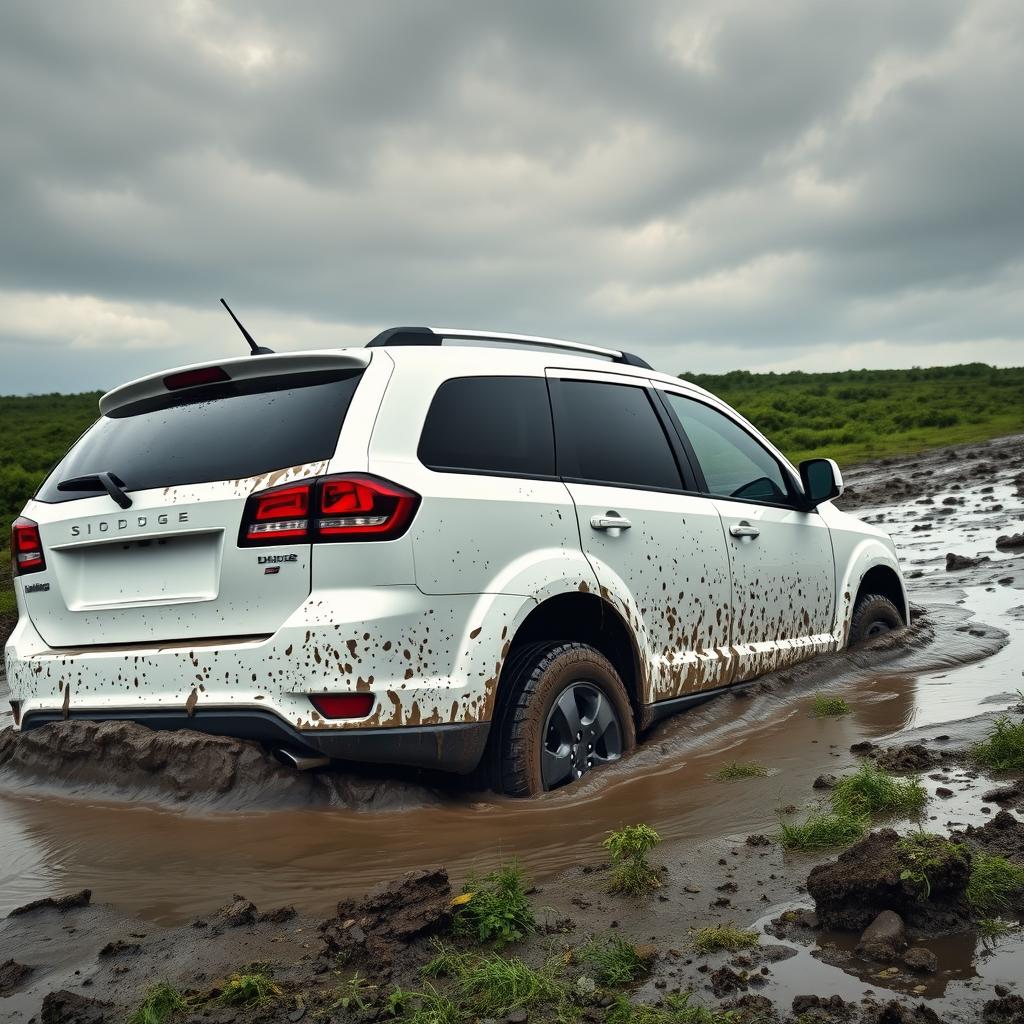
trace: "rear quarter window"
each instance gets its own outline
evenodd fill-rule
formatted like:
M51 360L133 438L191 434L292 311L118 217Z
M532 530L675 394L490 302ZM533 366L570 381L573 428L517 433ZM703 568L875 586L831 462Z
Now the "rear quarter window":
M546 383L543 378L507 376L483 376L450 379L441 384L434 396L426 417L418 448L418 457L425 466L436 471L521 476L553 476L555 472L554 445L550 406Z
M330 459L335 453L340 430L363 371L344 371L301 373L214 384L134 403L100 418L75 445L46 480L35 497L44 502L63 502L89 496L90 492L58 490L59 481L108 471L123 481L129 491L257 476L278 469Z

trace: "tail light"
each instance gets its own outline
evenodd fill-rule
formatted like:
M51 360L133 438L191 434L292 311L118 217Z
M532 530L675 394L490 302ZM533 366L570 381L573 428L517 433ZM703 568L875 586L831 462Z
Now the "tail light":
M324 478L320 483L318 494L318 516L316 526L318 538L331 540L392 539L405 532L418 506L420 498L413 492L384 480L366 475L352 475Z
M192 370L188 370L169 375L163 378L163 383L168 390L178 390L207 384L227 381L231 379L227 372L222 368L217 366L212 366Z
M330 719L361 718L365 717L369 714L375 700L374 694L365 693L347 693L345 694L327 694L311 695L310 700L316 710L324 717Z
M11 546L14 575L22 575L45 570L46 566L38 527L36 523L24 517L20 517L12 524L12 541Z
M420 496L414 492L385 480L365 474L347 474L318 479L259 492L251 496L246 504L239 540L242 546L302 541L318 542L393 540L405 533L419 505Z
M270 489L251 496L247 501L243 523L244 539L246 543L276 543L308 539L310 497L313 486L312 482Z

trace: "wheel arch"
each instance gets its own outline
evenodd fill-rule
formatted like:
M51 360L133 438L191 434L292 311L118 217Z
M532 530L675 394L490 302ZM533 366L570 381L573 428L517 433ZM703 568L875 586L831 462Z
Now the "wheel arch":
M853 603L854 610L863 597L870 594L876 594L890 600L900 612L904 625L909 625L909 617L906 596L899 574L890 566L883 564L877 564L868 569L862 576Z
M533 608L517 628L499 677L495 717L500 716L510 691L505 667L514 663L516 652L529 645L549 642L553 644L573 641L588 644L604 655L617 671L628 693L638 731L643 719L644 670L639 648L631 629L616 608L601 596L581 591L553 594Z

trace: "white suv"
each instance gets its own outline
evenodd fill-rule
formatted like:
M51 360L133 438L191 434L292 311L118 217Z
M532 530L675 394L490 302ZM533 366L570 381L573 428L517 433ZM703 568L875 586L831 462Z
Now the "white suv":
M15 725L24 731L59 719L129 719L157 728L190 728L262 740L307 765L312 757L429 766L465 773L488 764L493 784L513 795L552 789L624 754L655 721L733 685L907 622L907 602L890 538L830 504L843 488L835 462L818 458L794 467L740 415L704 390L653 370L634 355L547 339L429 328L393 328L360 349L258 355L172 370L129 383L102 397L98 422L75 444L14 523L15 584L20 620L4 651Z

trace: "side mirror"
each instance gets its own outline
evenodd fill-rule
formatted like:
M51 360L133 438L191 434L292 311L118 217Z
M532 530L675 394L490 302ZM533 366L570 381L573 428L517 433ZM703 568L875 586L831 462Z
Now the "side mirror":
M833 459L817 458L800 462L799 471L808 509L814 509L821 503L839 496L843 493L844 486L840 469Z

